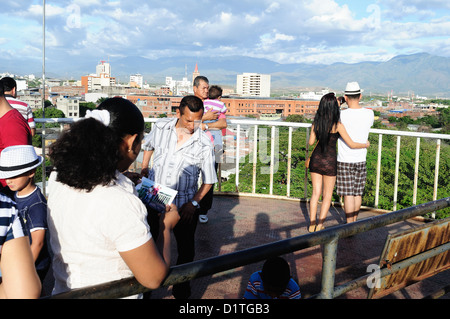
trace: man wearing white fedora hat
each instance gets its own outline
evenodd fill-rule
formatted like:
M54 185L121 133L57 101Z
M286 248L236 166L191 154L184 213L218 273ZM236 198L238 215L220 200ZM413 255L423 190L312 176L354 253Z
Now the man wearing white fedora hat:
M344 197L344 208L346 215L347 223L356 221L358 215L360 210L366 179L366 162L367 148L357 149L352 149L339 137L338 144L337 168L338 168L336 185L337 189L337 194ZM374 114L372 110L361 107L359 103L363 92L360 88L358 82L349 82L346 87L344 94L348 109L342 111L340 118L348 133L353 141L363 143L368 140L369 130L373 124L374 120Z
M42 283L46 275L50 266L50 255L48 250L46 237L48 236L47 213L47 201L39 189L34 182L35 170L43 163L43 157L37 155L32 145L17 145L5 148L2 152L0 158L0 178L5 180L8 187L14 194L14 198L20 216L29 236L33 256L35 263L36 270Z

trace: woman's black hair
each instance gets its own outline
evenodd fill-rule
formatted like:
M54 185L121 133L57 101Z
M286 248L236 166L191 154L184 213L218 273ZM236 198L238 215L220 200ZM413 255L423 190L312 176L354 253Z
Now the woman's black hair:
M315 116L313 124L314 124L314 130L316 137L319 141L319 143L322 152L325 152L329 141L330 136L329 135L333 128L337 125L340 120L340 111L338 103L334 93L328 93L321 98L318 109Z
M57 172L57 181L80 190L91 191L96 185L107 185L115 179L117 167L121 157L119 147L124 136L138 134L135 143L140 143L144 127L144 118L138 108L131 101L121 98L110 98L99 105L97 110L107 110L110 115L110 123L107 127L101 122L93 118L83 119L73 124L70 129L63 133L57 141L50 146L50 157Z

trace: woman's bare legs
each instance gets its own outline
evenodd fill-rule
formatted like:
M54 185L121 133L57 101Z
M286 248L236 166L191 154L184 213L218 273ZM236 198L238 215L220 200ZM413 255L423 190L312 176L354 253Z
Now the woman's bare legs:
M312 194L310 202L310 225L309 229L310 233L315 231L316 223L316 219L318 204L319 199L322 193L322 178L323 176L317 173L315 173L311 172L312 190Z
M323 224L326 218L329 211L330 206L336 180L336 176L327 176L323 175L322 178L323 189L322 192L322 203L320 211L319 218L318 223L317 221L316 231L323 229Z

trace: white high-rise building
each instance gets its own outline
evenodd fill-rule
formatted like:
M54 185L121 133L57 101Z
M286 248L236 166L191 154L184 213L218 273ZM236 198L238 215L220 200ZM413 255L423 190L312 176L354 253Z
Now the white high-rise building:
M111 77L111 68L110 64L104 61L101 61L96 67L96 75L99 77Z
M85 87L85 92L87 93L93 91L97 91L102 90L102 87L110 87L116 85L116 79L113 77L111 77L111 68L110 64L102 60L96 67L96 74L91 74L86 76L82 76L81 80L81 84Z
M130 86L135 87L142 88L143 86L143 76L140 74L130 75Z
M245 73L237 76L237 86L236 93L242 96L259 97L270 97L271 80L271 76L266 74L250 73Z

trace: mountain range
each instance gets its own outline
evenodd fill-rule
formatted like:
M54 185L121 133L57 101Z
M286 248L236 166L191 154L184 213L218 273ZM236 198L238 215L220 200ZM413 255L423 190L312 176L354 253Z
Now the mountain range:
M297 63L293 64L281 64L266 59L238 56L216 57L164 57L157 59L152 59L136 56L109 59L112 70L112 75L124 82L128 81L131 74L141 73L147 83L161 84L165 82L165 77L170 76L175 80L181 80L185 75L190 81L196 64L201 74L207 76L212 84L219 84L225 86L236 86L236 75L246 72L253 73L271 74L271 90L297 91L301 88L327 88L338 92L343 91L347 82L358 81L365 93L380 94L394 93L394 95L413 93L420 96L427 95L450 98L450 58L431 55L427 53L419 53L410 55L399 55L385 62L335 63L330 65ZM54 77L79 79L83 75L95 73L95 66L99 61L84 61L78 62L74 61L67 63L46 62L46 77ZM4 63L0 62L0 72L6 71L20 73L26 66L25 62L17 64L17 71L5 68Z

